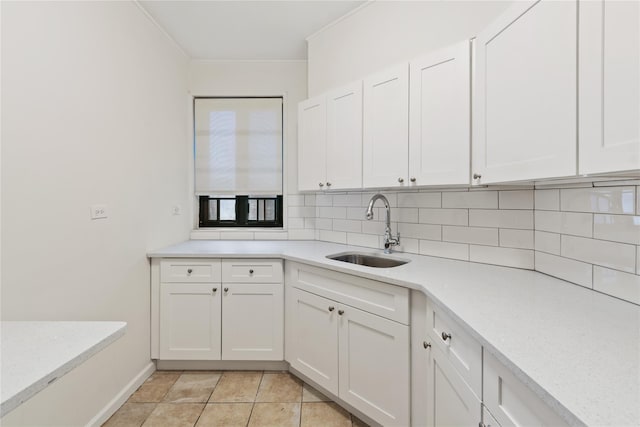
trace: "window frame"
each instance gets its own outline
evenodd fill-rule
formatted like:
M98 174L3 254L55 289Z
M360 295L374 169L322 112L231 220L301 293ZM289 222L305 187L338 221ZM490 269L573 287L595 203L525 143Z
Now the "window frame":
M287 231L288 224L288 200L288 135L291 130L287 127L291 126L288 117L288 93L259 90L234 90L230 91L220 90L218 91L198 91L190 92L187 96L187 103L189 111L189 124L188 128L191 144L189 148L189 191L192 198L191 210L192 226L192 238L219 238L217 232L223 231L228 233L265 232L278 233ZM195 136L195 102L196 98L282 98L282 185L281 206L282 220L279 225L268 226L258 225L253 223L242 226L237 225L233 226L221 224L200 225L200 196L195 194L195 149L196 145Z
M238 195L236 196L199 196L199 227L209 228L213 227L232 228L246 228L250 227L263 228L277 228L283 226L283 195L271 197L267 196L252 196ZM271 221L269 220L251 220L248 218L249 214L249 200L273 200L275 203L275 219ZM235 220L213 220L209 218L209 205L213 202L217 203L217 212L219 217L221 200L235 200Z

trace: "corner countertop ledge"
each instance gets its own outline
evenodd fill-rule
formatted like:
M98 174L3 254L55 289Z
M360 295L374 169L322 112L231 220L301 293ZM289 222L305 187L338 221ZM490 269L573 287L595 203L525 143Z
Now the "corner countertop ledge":
M317 241L206 241L192 240L149 253L150 258L174 257L259 258L280 258L419 290L468 329L487 351L494 355L537 395L573 426L640 426L640 307L537 272L405 253L394 253L394 257L411 260L408 264L392 268L370 268L327 259L327 255L351 250L355 251L382 254L381 250Z
M126 323L113 321L1 321L1 374L0 395L1 399L0 416L4 416L56 380L87 360L125 334Z

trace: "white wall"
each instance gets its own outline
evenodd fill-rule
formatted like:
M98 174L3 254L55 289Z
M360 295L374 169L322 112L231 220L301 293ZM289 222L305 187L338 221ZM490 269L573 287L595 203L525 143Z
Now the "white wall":
M189 89L191 96L251 96L284 95L285 99L285 156L286 192L288 204L294 208L288 208L287 230L283 232L234 230L230 231L197 231L192 234L192 238L229 239L314 239L313 230L304 228L304 219L298 216L297 203L294 196L297 192L297 104L307 98L307 61L192 61L189 70ZM192 190L191 197L195 201Z
M150 304L148 250L189 238L190 216L171 216L173 204L188 205L187 166L190 146L187 142L187 57L131 2L2 2L2 320L119 320L128 322L126 335L72 373L60 379L2 420L3 425L85 425L134 377L149 365ZM89 216L90 204L107 203L110 218L92 221Z
M512 1L378 1L372 2L328 28L308 38L309 83L309 97L314 96L330 89L360 78L391 65L408 60L413 57L456 42L474 37L489 23L510 5Z

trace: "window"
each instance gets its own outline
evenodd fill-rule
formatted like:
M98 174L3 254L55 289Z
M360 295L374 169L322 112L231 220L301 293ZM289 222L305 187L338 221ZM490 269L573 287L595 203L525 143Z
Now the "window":
M199 205L199 227L283 227L282 174L282 156L283 102L281 97L269 97L265 98L246 97L242 98L194 98L195 171L195 190Z

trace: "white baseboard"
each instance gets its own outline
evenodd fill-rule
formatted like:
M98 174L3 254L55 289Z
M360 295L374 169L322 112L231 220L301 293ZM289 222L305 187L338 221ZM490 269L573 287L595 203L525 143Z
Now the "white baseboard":
M203 360L185 361L157 360L156 365L158 370L255 370L278 371L284 371L288 370L289 364L284 361L207 361Z
M150 361L111 401L88 422L87 426L92 427L99 427L111 417L152 373L156 370L155 364Z

